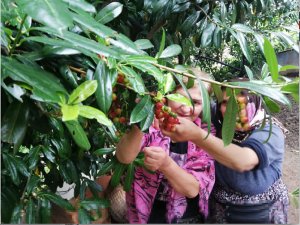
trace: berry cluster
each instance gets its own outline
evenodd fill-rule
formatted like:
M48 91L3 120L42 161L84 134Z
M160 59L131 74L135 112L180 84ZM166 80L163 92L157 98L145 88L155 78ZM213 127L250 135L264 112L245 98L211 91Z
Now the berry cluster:
M164 105L166 101L165 97L164 99L163 97L162 100L156 103L155 106L155 117L158 119L163 119L163 127L168 131L175 131L175 125L180 123L179 122L179 121L176 113L172 112L170 107Z
M109 116L113 121L114 123L118 123L125 124L127 121L125 117L126 116L122 116L122 111L120 103L118 102L118 98L116 92L116 87L114 87L113 90L112 98L113 102L109 112Z
M117 78L117 82L120 84L124 84L126 86L130 86L128 78L127 78L123 75L125 74L119 73Z
M247 97L245 96L240 95L237 97L238 107L238 114L236 124L236 130L241 131L248 131L250 128L249 121L246 108L247 104Z

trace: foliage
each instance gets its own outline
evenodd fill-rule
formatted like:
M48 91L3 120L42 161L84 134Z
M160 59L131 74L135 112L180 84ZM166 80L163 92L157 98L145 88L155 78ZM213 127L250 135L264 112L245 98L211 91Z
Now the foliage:
M158 94L186 104L191 104L188 99L170 93L174 88L175 79L186 89L181 77L186 76L195 79L186 65L197 65L196 51L200 50L208 56L222 55L225 47L232 46L249 61L247 73L251 80L247 83L221 83L213 80L215 96L221 86L226 86L235 96L242 87L270 100L265 102L270 110L276 110L277 103L290 104L284 94L290 94L298 98L298 80L289 80L277 73L288 68L278 66L274 50L268 39L264 39L263 25L258 24L254 16L264 16L269 8L278 3L273 1L173 1L169 0L157 1L125 1L115 2L107 1L61 0L18 0L14 1L5 0L1 1L1 50L2 124L1 180L2 184L1 203L6 206L1 208L2 223L50 223L51 205L53 203L70 210L75 210L72 205L54 192L65 183L75 184L75 197L79 197L80 201L77 206L81 223L89 223L94 219L90 211L99 207L107 207L108 202L98 197L97 193L103 189L94 181L97 177L113 171L112 185L117 185L124 174L124 189L129 190L132 182L134 167L143 165L143 154L139 155L129 166L119 163L114 156L116 144L130 124L137 123L146 133L153 120L153 100ZM262 49L267 62L259 75L251 76L252 50L258 46ZM203 85L199 85L203 98L203 117L210 127L210 112L209 97ZM230 114L223 128L229 135L234 129L232 121L235 115ZM290 36L281 34L280 43L294 44ZM92 199L86 199L84 193L89 187L95 195ZM230 143L232 136L228 135L224 137L224 143ZM258 41L256 47L247 45L253 42L253 38ZM232 111L236 110L236 104L232 104ZM257 23L257 27L252 28L251 23Z

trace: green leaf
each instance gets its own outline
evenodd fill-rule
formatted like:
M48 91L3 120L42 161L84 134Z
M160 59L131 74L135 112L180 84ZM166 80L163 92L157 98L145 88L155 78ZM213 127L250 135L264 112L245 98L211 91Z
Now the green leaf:
M98 192L102 192L103 190L102 186L95 181L93 180L86 179L88 185L90 189L95 191Z
M200 15L200 11L195 11L191 13L184 21L180 26L179 30L183 33L191 32L189 31L191 30L193 26L195 26L196 23Z
M36 146L32 148L31 148L29 152L28 157L29 170L33 170L36 166L40 158L40 156L41 146Z
M108 200L104 199L95 199L97 200L91 199L87 199L89 200L82 200L80 203L80 207L85 209L89 211L92 210L98 210L100 208L105 208L109 207L109 203Z
M29 181L28 182L26 189L26 192L30 194L31 194L35 187L37 187L38 184L40 180L40 178L34 174L32 174Z
M65 137L61 138L52 138L50 141L51 143L57 150L59 158L65 159L69 157L71 152L70 140ZM66 121L69 122L74 122L72 121Z
M270 73L271 73L272 80L276 82L278 81L279 74L278 71L278 64L277 59L274 48L272 46L269 40L265 38L264 41L264 55L266 59Z
M71 184L73 183L77 183L79 179L78 174L78 172L74 164L71 160L65 160L63 163L59 164L59 170L60 170L62 174L65 179L64 179L67 183Z
M263 81L268 75L269 73L268 67L268 64L264 63L264 64L261 70L261 77Z
M72 7L80 9L86 11L86 12L95 13L96 11L95 7L91 4L87 2L84 0L62 0L67 3L68 3L70 7Z
M225 22L225 19L227 15L227 10L226 6L222 0L220 3L220 5L221 11L220 9L221 13L221 21L224 22Z
M299 53L299 48L297 44L292 38L292 37L287 34L283 32L275 32L276 36L278 37L290 47L291 46L295 51Z
M66 4L59 0L17 0L17 2L19 6L24 12L37 21L45 25L53 28L59 30L65 29L68 27L72 26L72 19L70 15L70 11L68 9Z
M8 159L9 157L14 164L19 172L20 173L26 177L27 177L31 174L30 173L27 168L23 160L23 159L20 158L15 156L12 156L8 154Z
M127 193L131 188L131 187L134 177L135 167L133 162L129 164L127 168L126 176L124 184L124 189Z
M152 48L154 47L152 43L147 39L139 39L134 42L136 45L138 49L142 50Z
M5 112L4 116L2 120L1 129L1 141L10 143L14 144L14 152L16 152L23 141L23 140L25 136L29 119L29 107L28 102L21 103L17 101L13 101L8 107Z
M150 111L153 104L151 101L151 97L149 95L145 95L141 100L134 108L131 113L130 118L130 122L131 124L140 122L141 121L148 115Z
M149 129L149 128L152 124L154 118L154 114L153 111L154 105L152 105L152 106L146 118L145 118L141 121L139 126L141 130L142 131L144 132Z
M162 27L162 38L160 44L159 50L155 57L156 58L160 58L161 55L165 47L165 31Z
M11 159L8 154L4 154L4 152L2 155L5 168L9 171L9 176L10 176L12 180L15 185L19 185L20 181L17 170L16 165L14 165L13 161Z
M258 45L262 53L264 52L264 46L263 48L264 40L264 36L258 33L253 33L254 37L255 38Z
M73 139L77 145L81 148L85 150L89 150L91 146L87 137L82 127L79 122L75 121L66 121L65 124L67 126L68 130L72 136Z
M157 63L157 60L154 58L150 56L144 55L126 55L125 57L124 55L124 60L129 63L137 63L135 62L142 63Z
M120 179L124 172L127 167L127 165L123 164L118 162L116 165L115 169L112 176L110 183L112 187L116 187L120 182Z
M226 111L224 117L224 119L222 127L222 139L225 147L231 143L234 136L236 121L236 117L238 110L238 106L236 102L235 98L232 94L230 97L226 107Z
M80 224L90 224L92 221L92 219L88 212L84 209L80 208L78 210L78 219Z
M73 91L69 97L68 102L68 104L77 104L83 101L93 94L96 90L98 85L96 80L89 80L87 81L86 81L80 85Z
M230 82L230 84L235 85L241 87L243 87L258 93L269 97L290 107L291 105L290 101L287 98L287 97L282 94L278 89L269 87L264 82L260 82L251 81L247 82Z
M137 68L138 69L151 75L160 83L163 81L164 77L164 76L160 70L156 67L151 64L143 62L133 61L128 61L128 64L132 65L132 66Z
M38 195L39 197L47 199L52 202L56 204L61 207L70 211L74 211L75 209L68 201L64 199L60 196L50 192L44 192L42 191L38 193Z
M102 111L107 114L112 102L112 78L115 77L111 74L113 73L117 73L117 71L115 70L109 70L105 63L103 61L99 61L96 70L94 74L94 79L98 81L98 86L95 94L96 96L97 103L101 111Z
M175 82L171 73L168 73L164 76L165 80L164 78L163 89L163 94L165 94L174 90L176 86Z
M62 117L62 121L76 120L79 114L79 106L77 105L72 105L62 104L61 107Z
M252 71L248 66L244 65L247 75L249 79L249 80L253 80L254 76Z
M117 59L120 58L120 53L119 55L118 51L122 53L123 54L127 53L132 54L142 54L142 53L137 47L134 42L132 42L129 38L122 34L117 32L106 26L98 22L88 14L84 15L72 14L74 21L75 21L82 26L88 30L92 31L93 32L102 38L107 40L109 43L115 47L115 49L109 48L101 43L101 48L99 48L100 43L98 43L97 48L100 49L105 49L105 52L110 52L110 55L106 54L99 54L106 56L110 56Z
M62 65L64 66L59 67L59 71L62 76L68 83L69 84L73 87L71 88L76 88L78 85L76 80L75 77L70 69L67 65Z
M164 49L159 58L168 58L173 57L179 55L182 51L181 47L179 45L175 44L169 46L165 49Z
M208 134L210 133L211 129L211 113L210 108L211 110L210 101L210 100L208 92L206 87L202 80L197 76L196 77L199 84L199 88L201 93L202 105L202 121L206 123L208 127Z
M289 70L299 70L299 66L291 65L285 65L281 67L280 66L279 72L281 72Z
M230 27L233 29L237 31L245 33L254 33L254 32L251 28L244 24L243 24L238 23L234 24Z
M19 204L17 204L14 209L12 214L10 223L13 224L21 224L23 222L22 219L22 211L23 209L21 205Z
M280 112L280 108L278 104L271 99L265 96L263 98L265 102L266 105L270 111L270 112L275 113L276 113Z
M170 94L166 95L166 99L167 98L170 100L181 103L182 104L189 106L193 106L192 105L191 101L184 96L180 94L176 93L177 94Z
M112 126L112 123L103 112L93 107L89 106L80 105L79 108L79 115L89 119L96 119L98 123L102 124L106 126Z
M201 37L201 46L203 47L207 47L211 45L213 39L213 35L216 25L212 23L208 23L204 30L203 31Z
M213 43L215 46L215 47L219 48L221 47L222 39L222 33L220 28L218 27L220 26L216 26L216 27L213 34Z
M123 5L121 3L117 2L113 2L107 5L102 9L99 12L96 16L95 18L97 22L104 24L105 24L111 21L115 18L120 15L123 9Z
M22 96L26 93L24 89L22 89L19 85L15 84L10 84L8 87L3 81L1 85L8 93L9 93L15 98L19 101L22 102L23 102L22 98L20 97Z
M239 32L236 33L236 38L239 43L239 44L244 55L251 65L252 61L252 58L247 41L243 33Z
M216 84L211 84L213 91L217 99L217 102L222 102L223 98L223 93L220 86Z
M101 176L105 174L111 170L114 169L115 166L117 162L114 156L110 161L103 165L97 175L97 176Z
M41 199L38 201L41 201L40 216L41 221L40 219L41 224L42 223L44 223L48 224L52 222L51 219L51 204L49 200L45 199Z
M34 224L35 222L35 207L32 199L30 198L26 205L26 223L30 224Z
M135 72L132 68L126 66L122 66L121 65L120 70L125 76L129 81L130 84L136 93L142 94L146 91L144 83L140 75Z
M98 155L102 155L111 154L117 149L113 148L100 148L102 149L98 149L93 152L93 154Z
M3 72L2 77L7 75L14 80L24 82L30 85L33 89L33 94L32 98L41 101L49 102L53 102L57 103L60 102L59 95L58 97L57 92L67 93L63 86L62 86L57 78L52 74L43 70L35 68L34 67L19 63L19 62L11 58L1 57L2 63Z

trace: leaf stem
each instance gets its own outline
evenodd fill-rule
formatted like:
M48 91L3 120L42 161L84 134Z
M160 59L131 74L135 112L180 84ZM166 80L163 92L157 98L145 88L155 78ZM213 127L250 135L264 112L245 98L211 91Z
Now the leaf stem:
M25 14L21 22L20 27L17 34L13 44L12 48L10 49L9 56L11 56L15 49L18 43L22 33L22 29L24 24L27 17L27 14Z

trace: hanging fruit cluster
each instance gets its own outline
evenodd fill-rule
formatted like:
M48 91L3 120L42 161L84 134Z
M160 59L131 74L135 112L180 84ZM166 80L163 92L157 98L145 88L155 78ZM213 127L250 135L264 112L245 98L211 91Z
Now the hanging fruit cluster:
M239 95L238 97L237 95L238 109L238 114L236 124L236 130L241 131L248 131L250 128L249 121L246 108L248 102L247 101L247 97L243 95Z
M180 123L177 117L177 114L171 111L171 108L165 105L167 99L163 98L161 100L156 102L155 107L155 117L160 120L161 119L163 119L163 128L167 130L168 131L175 131L175 125Z

